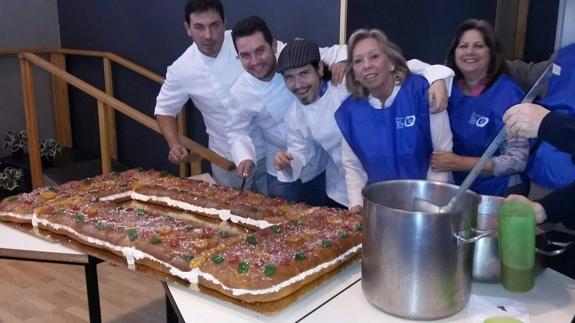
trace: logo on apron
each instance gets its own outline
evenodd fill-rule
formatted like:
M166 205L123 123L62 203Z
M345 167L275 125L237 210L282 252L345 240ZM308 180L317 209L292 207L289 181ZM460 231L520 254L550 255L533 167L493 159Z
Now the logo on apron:
M414 125L416 121L416 116L414 115L409 115L411 116L401 117L397 117L395 121L396 121L396 130L399 129L406 128L414 126Z
M469 124L474 125L481 128L485 127L489 122L490 121L489 118L478 114L474 112L473 112L469 120Z

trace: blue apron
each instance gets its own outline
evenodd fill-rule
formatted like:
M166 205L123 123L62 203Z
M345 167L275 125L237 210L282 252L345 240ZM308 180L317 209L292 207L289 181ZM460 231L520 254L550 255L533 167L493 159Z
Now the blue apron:
M399 179L426 179L429 166L429 160L433 149L432 144L429 120L429 108L427 98L428 82L422 77L410 74L403 83L392 105L388 108L378 109L373 108L367 99L356 99L351 96L346 99L335 113L335 117L342 134L353 151L359 159L368 177L368 184L384 180Z
M541 186L552 189L556 189L561 188L575 181L575 167L571 160L571 155L560 151L551 145L545 142L541 142L541 145L531 157L527 167L527 174L532 181ZM549 79L549 83L546 96L537 103L553 111L559 111L571 115L575 115L575 43L559 50L554 63L562 68L560 75L553 74ZM566 140L574 140L571 138L566 138Z
M507 75L501 75L492 86L479 96L465 96L457 86L453 87L452 94L449 101L448 111L453 137L453 152L461 156L480 157L503 126L502 116L509 107L520 102L523 96L522 90ZM472 190L480 194L504 196L508 191L509 176L495 176L480 174L471 186ZM456 184L461 184L469 172L453 172L454 179ZM499 155L502 151L497 151L494 155Z

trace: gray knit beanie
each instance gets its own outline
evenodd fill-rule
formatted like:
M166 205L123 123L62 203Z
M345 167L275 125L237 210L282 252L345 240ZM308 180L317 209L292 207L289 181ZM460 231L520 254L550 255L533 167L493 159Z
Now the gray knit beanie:
M288 69L300 67L315 61L320 61L320 57L319 48L317 44L311 41L301 39L297 39L288 43L282 50L278 59L277 71L281 73Z

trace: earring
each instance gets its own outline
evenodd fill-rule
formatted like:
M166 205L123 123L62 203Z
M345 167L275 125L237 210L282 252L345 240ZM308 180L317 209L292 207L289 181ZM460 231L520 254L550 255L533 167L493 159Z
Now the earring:
M401 83L401 78L399 73L393 72L394 83L397 85L400 85Z

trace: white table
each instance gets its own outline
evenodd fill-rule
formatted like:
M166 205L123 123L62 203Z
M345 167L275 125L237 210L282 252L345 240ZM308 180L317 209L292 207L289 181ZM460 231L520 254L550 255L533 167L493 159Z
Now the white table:
M316 322L324 323L345 322L411 322L381 312L366 301L361 289L360 263L354 263L323 284L275 315L269 316L257 313L208 295L193 291L183 286L170 283L165 284L167 305L175 313L168 313L169 322L175 321L179 318L187 322ZM51 242L17 230L0 222L0 258L85 265L90 317L91 322L100 322L100 315L96 265L100 260L55 242ZM548 269L537 278L534 289L525 294L516 294L505 291L500 285L473 283L472 288L472 296L488 296L512 298L524 302L533 323L555 323L570 322L575 312L575 281L551 269ZM470 322L471 311L468 306L454 316L433 322Z
M360 264L356 263L304 297L298 300L276 315L266 316L206 295L201 294L175 284L166 284L166 291L178 318L186 322L312 322L323 323L346 322L412 322L389 315L369 304L362 293L360 277ZM503 297L523 302L527 308L532 323L555 323L570 322L575 312L575 281L551 269L548 269L537 278L534 289L527 293L511 293L505 290L498 284L490 284L472 283L472 297ZM462 311L453 316L431 322L472 322L473 312L467 305Z
M97 265L101 260L63 245L57 242L52 242L18 230L6 224L0 222L0 259L8 259L24 261L44 262L66 264L80 265L84 266L86 283L90 322L95 323L101 322L101 318L98 283L97 272Z

